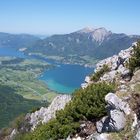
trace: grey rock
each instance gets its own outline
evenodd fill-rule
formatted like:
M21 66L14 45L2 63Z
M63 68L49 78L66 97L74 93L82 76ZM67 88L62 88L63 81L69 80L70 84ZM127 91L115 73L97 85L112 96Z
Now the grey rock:
M122 101L118 96L113 93L109 93L105 96L105 100L107 103L107 110L108 116L102 118L100 121L96 122L96 124L97 132L101 133L106 132L116 132L120 131L125 127L126 121L126 115L129 115L131 111L131 110L127 102Z
M105 101L107 102L110 107L110 108L115 109L117 109L124 112L126 115L129 115L131 111L131 110L127 102L122 101L118 96L113 93L108 93L105 97Z
M13 130L10 135L9 138L9 140L14 140L16 135L17 135L18 132L17 129L13 129Z
M124 113L118 110L112 110L110 111L110 115L109 128L108 126L110 132L111 131L115 131L116 132L117 131L118 132L122 130L125 126L126 122L126 119Z
M134 131L138 125L138 118L136 114L137 113L133 113L133 122L131 128L132 131Z
M106 73L99 79L102 81L113 82L114 79L116 75L116 71L112 70L114 71L111 71L107 73Z
M100 62L96 64L96 67L95 72L96 72L103 68L104 65L108 65L109 69L110 67L110 72L104 74L100 79L101 81L105 81L112 82L118 73L119 74L120 74L124 80L131 80L131 74L129 70L129 68L128 70L125 66L125 63L128 61L131 56L131 53L133 49L133 47L131 47L125 50L121 50L119 54L100 61ZM120 64L118 58L121 57L124 61L123 60L122 64Z
M135 135L134 140L140 140L140 127L137 131L136 136Z
M113 56L100 61L96 64L96 67L95 72L100 70L103 66L105 64L109 66L110 69L111 67L111 70L115 70L115 69L117 65L116 64L118 60L118 57L120 57L124 59L125 61L124 62L125 64L126 60L128 60L131 56L131 52L133 49L132 45L131 47L125 50L121 50L119 54L117 55L113 55ZM121 65L118 69L120 70L117 70L124 73L126 69L126 68Z
M96 127L98 132L100 133L106 130L103 130L105 127L107 127L108 124L107 125L105 123L106 120L108 119L108 116L104 117L101 120L96 122ZM105 125L106 125L106 126Z
M126 121L124 113L118 110L111 110L109 116L107 117L105 117L96 123L97 130L99 133L108 132L118 132L120 131L125 127Z
M125 69L125 70L121 72L121 76L124 80L129 81L131 80L132 75L129 69Z
M59 95L61 96L57 96L52 102L48 108L43 107L39 108L41 109L33 113L31 113L30 118L30 123L32 126L32 130L34 130L39 123L47 123L50 119L55 118L55 115L56 111L63 109L64 109L65 105L71 100L71 96L69 95Z
M108 136L109 138L109 134L104 133L100 134L98 134L100 133L96 133L92 135L86 140L109 140Z

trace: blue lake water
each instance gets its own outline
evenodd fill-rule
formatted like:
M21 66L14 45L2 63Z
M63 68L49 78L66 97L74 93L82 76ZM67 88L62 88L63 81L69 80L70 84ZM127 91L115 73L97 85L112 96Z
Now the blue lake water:
M9 56L16 57L25 58L24 53L17 50L18 49L14 49L11 47L0 47L0 56Z
M76 89L80 87L81 83L83 83L86 75L88 75L93 72L93 70L92 68L88 68L78 65L71 65L67 64L63 64L58 66L57 67L50 70L45 71L41 76L39 79L45 81L50 89L51 89L60 93L71 93Z
M39 80L43 80L47 85L49 89L53 90L59 93L65 93L69 94L73 92L76 89L80 87L81 83L83 83L86 76L92 73L93 72L93 68L89 68L82 66L78 65L64 64L59 64L51 60L42 58L38 56L24 56L24 54L23 53L18 51L19 50L13 50L15 49L8 47L10 48L5 47L7 48L0 48L0 56L12 56L25 58L29 58L43 59L43 60L48 62L56 66L55 68L48 70L47 70L43 73L42 74L39 78Z

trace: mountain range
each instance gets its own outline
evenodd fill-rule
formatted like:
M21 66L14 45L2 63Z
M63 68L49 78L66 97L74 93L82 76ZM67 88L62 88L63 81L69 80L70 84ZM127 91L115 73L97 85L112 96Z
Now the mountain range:
M33 43L39 39L38 37L32 35L26 34L13 34L0 32L0 47L10 47L15 49L16 47L16 49L21 48L28 45Z
M95 29L86 27L86 28L73 32L69 34L57 35L53 35L42 40L39 40L35 42L26 50L26 53L40 53L47 56L60 56L68 59L72 59L72 56L82 57L83 58L86 56L97 59L102 59L113 55L118 53L120 50L128 48L133 42L137 41L140 37L139 35L127 35L123 33L117 34L107 30L104 28L99 28Z
M114 33L104 28L98 28L96 29L87 27L80 30L67 34L63 34L53 35L42 39L37 36L30 35L26 34L18 34L0 33L0 47L10 47L14 49L26 48L27 49L23 52L27 55L30 54L42 55L40 56L50 58L56 60L63 63L80 64L94 65L97 60L100 60L111 56L118 53L121 50L128 48L132 43L137 41L140 37L139 35L127 35L123 33L117 34L119 33Z

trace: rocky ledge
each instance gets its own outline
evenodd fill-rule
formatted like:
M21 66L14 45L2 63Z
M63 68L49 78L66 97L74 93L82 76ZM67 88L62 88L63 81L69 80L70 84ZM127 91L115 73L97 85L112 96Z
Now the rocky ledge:
M97 131L85 138L80 137L80 136L76 138L72 138L71 140L85 140L83 139L90 140L121 140L140 140L140 109L139 110L140 102L140 95L139 97L140 91L140 74L139 76L140 70L136 71L132 77L130 70L127 68L127 64L133 53L133 46L137 46L137 43L133 43L131 47L125 50L123 50L118 54L103 60L99 62L96 66L95 73L99 71L103 68L104 65L107 65L109 67L109 71L103 74L98 81L99 82L114 82L117 84L116 91L115 93L109 93L105 96L105 100L107 104L106 107L107 112L107 116L105 116L100 120L96 122L96 130ZM85 84L84 82L81 86L83 89L87 87L91 84L94 83L89 75L85 79Z
M94 71L95 73L99 71L103 68L104 65L107 65L110 70L110 71L105 73L101 78L100 76L100 81L102 81L113 82L117 77L117 75L121 75L122 78L123 76L123 80L126 80L122 82L128 81L127 80L129 81L131 77L130 72L130 71L126 66L127 63L133 52L133 46L136 46L137 44L136 42L132 44L132 46L125 50L121 50L118 54L100 61L96 64L96 67ZM85 83L82 83L81 86L83 89L85 88L89 85L93 83L93 82L90 78L90 76L86 76L85 79Z
M33 112L35 113L28 114L27 113L26 118L30 118L28 119L31 126L32 126L31 129L34 130L38 124L43 123L47 123L50 119L55 118L55 115L56 111L63 109L64 109L65 105L71 100L71 96L69 95L60 95L56 97L52 102L48 108L44 107L42 107L37 111Z

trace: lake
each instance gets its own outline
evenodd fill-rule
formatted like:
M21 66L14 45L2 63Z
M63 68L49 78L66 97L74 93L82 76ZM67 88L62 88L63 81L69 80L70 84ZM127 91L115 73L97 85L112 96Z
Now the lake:
M42 74L38 79L44 81L50 90L51 90L55 91L59 93L65 93L70 94L76 89L80 87L81 83L83 83L86 76L92 73L95 70L92 68L90 68L78 65L64 64L59 64L54 62L54 61L37 56L24 56L23 52L19 52L18 50L15 50L9 47L7 49L7 47L5 48L0 48L0 56L12 56L26 58L32 58L41 59L46 61L56 66L55 68L47 70L43 73Z
M62 64L50 70L45 71L41 76L39 79L45 81L50 89L56 91L60 93L67 93L67 94L71 93L76 89L80 87L81 83L83 83L86 76L92 73L93 71L93 69L78 65Z
M25 56L23 52L18 51L18 50L11 47L0 47L0 56L9 56L16 57L25 58Z

